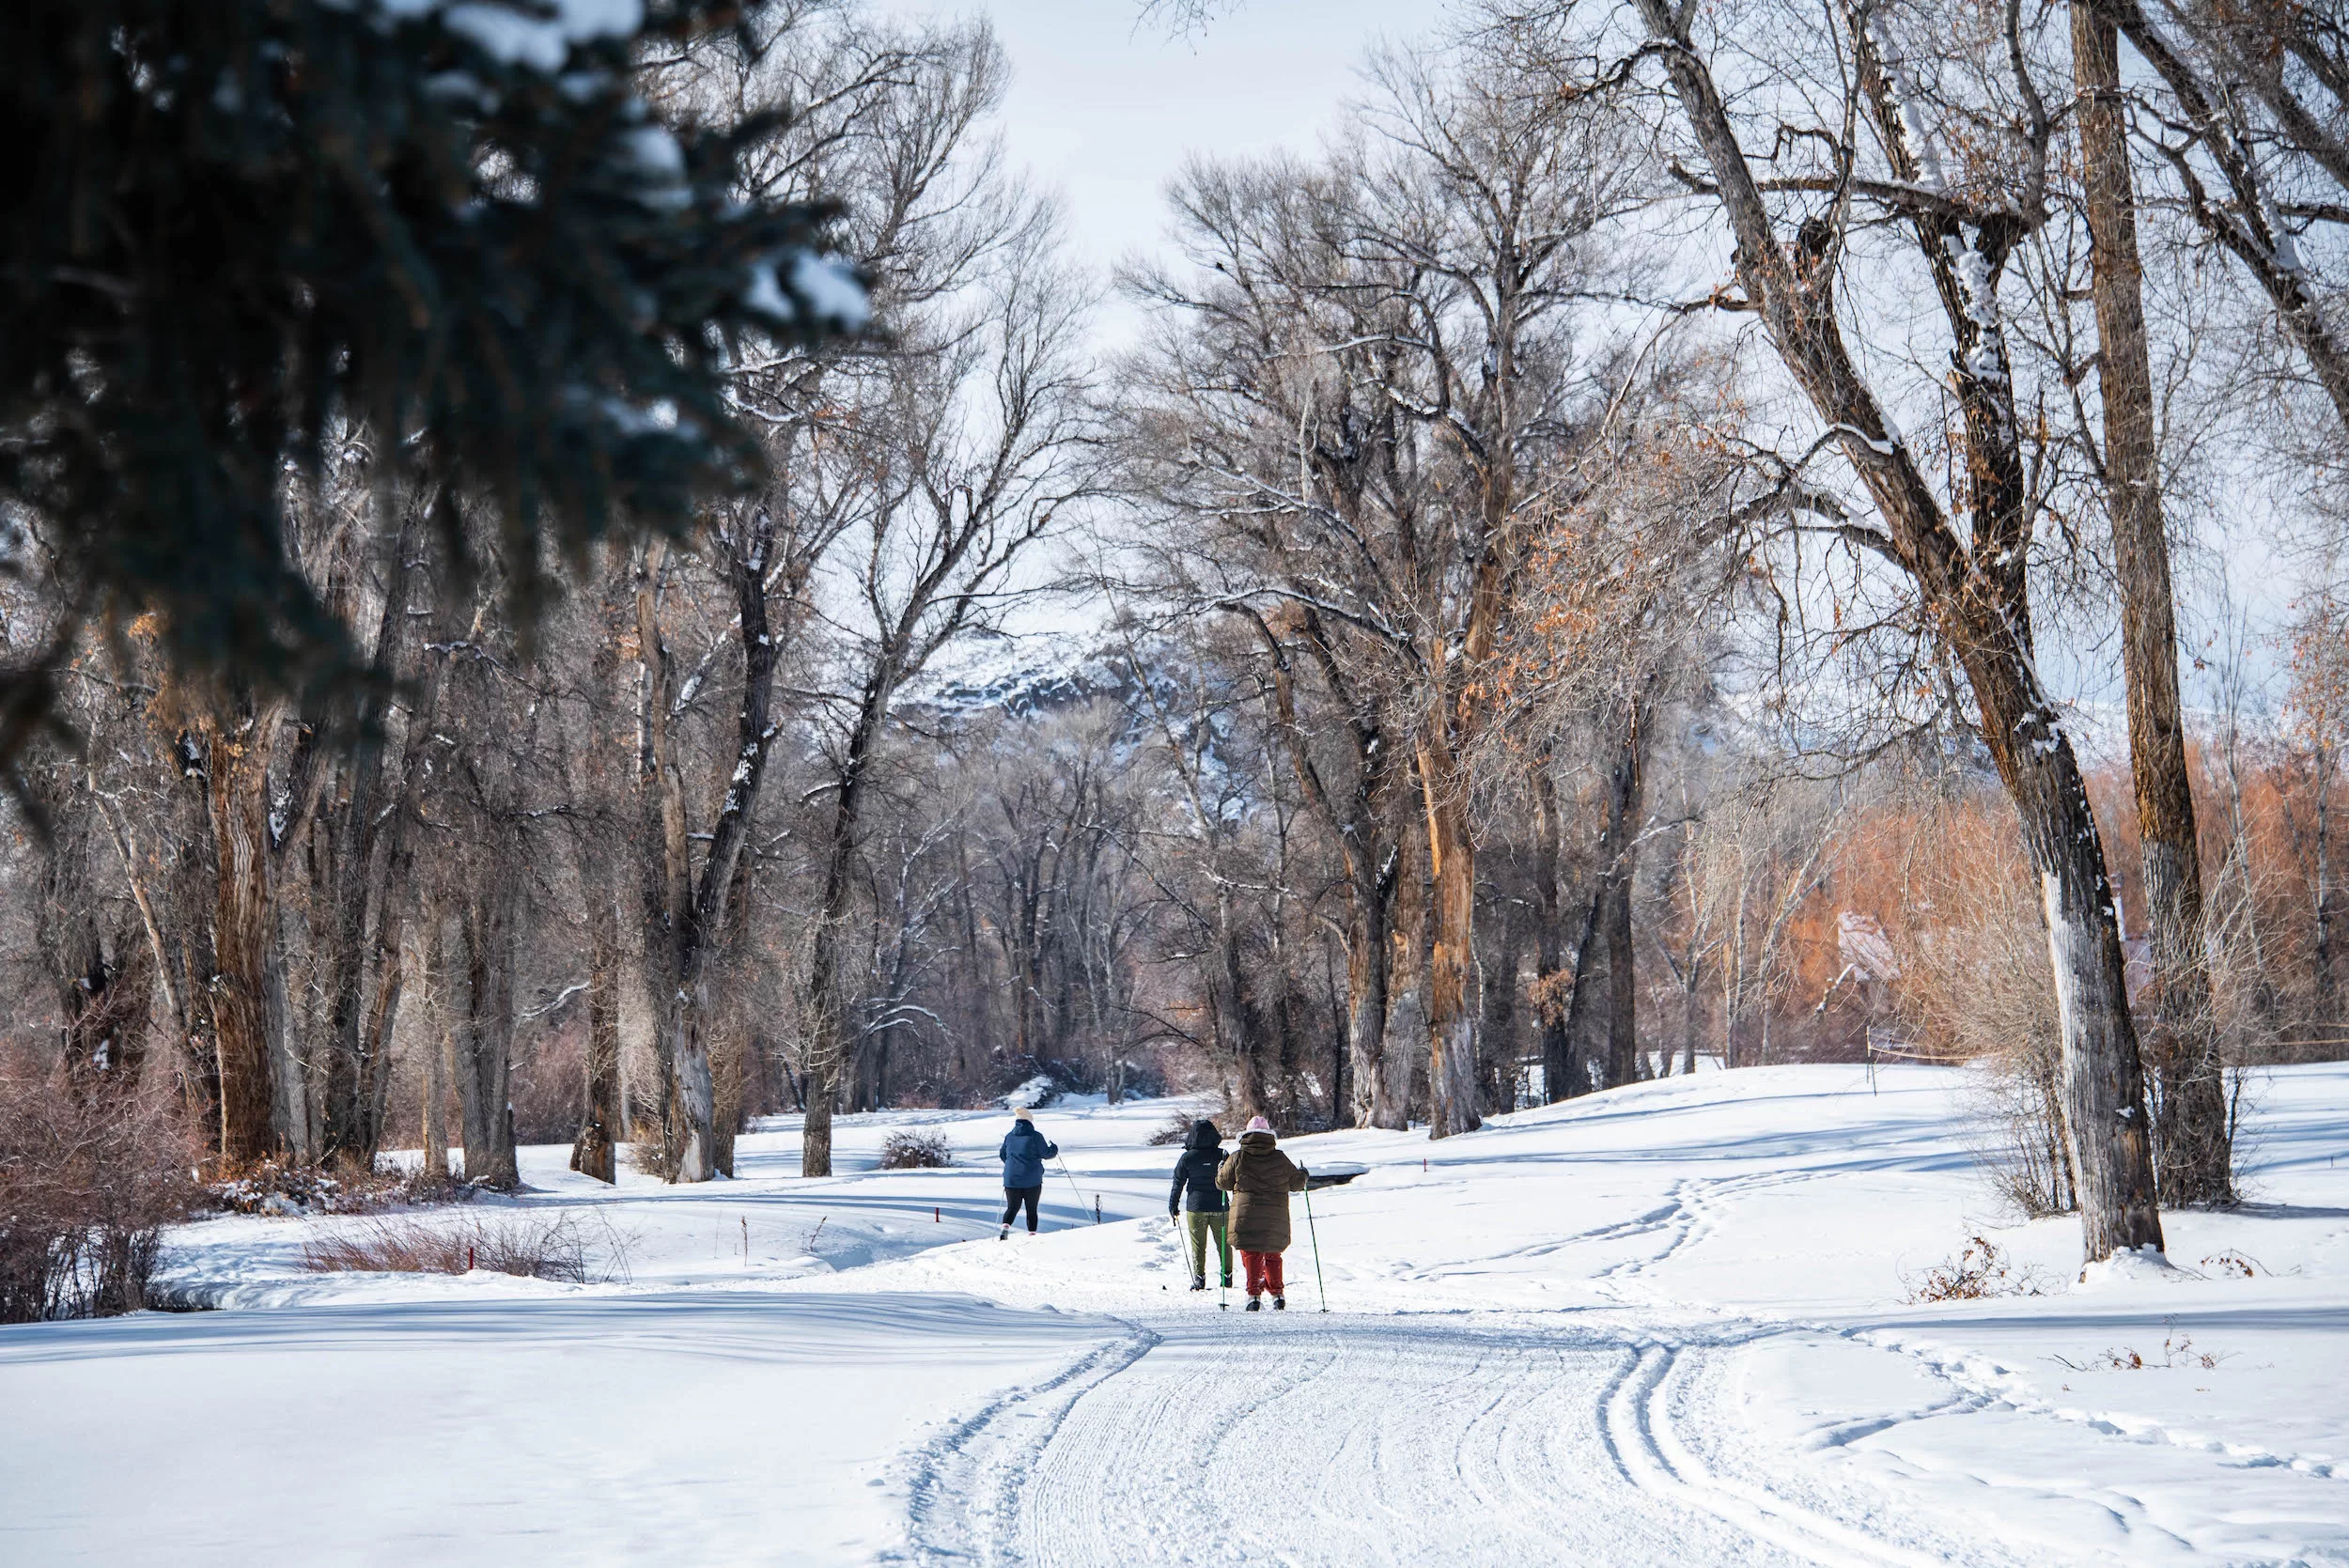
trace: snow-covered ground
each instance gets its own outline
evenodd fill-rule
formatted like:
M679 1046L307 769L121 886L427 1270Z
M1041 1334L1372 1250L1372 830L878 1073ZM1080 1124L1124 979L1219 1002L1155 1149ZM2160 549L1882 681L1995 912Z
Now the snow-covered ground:
M743 1141L739 1180L678 1190L632 1178L609 1190L566 1172L563 1149L528 1150L519 1203L470 1205L448 1222L570 1214L596 1250L621 1243L627 1276L586 1287L472 1276L309 1275L299 1266L304 1237L364 1221L238 1219L191 1225L174 1238L173 1279L229 1310L1 1330L0 1561L539 1561L1202 1563L2349 1562L2349 1066L2266 1074L2253 1091L2245 1209L2164 1217L2177 1273L2107 1268L2080 1284L2076 1224L2004 1217L1970 1157L1962 1073L1788 1067L1668 1080L1499 1120L1470 1139L1344 1132L1290 1143L1304 1164L1368 1172L1313 1199L1328 1315L1300 1224L1286 1314L1227 1312L1185 1290L1164 1210L1173 1151L1145 1144L1173 1107L1080 1102L1038 1113L1067 1158L1046 1189L1046 1234L997 1242L999 1114L906 1112L845 1121L839 1178L798 1180L795 1125L782 1120ZM2043 1295L1912 1305L1909 1284L1979 1234L2008 1251ZM949 1138L953 1170L875 1171L880 1138L911 1124Z

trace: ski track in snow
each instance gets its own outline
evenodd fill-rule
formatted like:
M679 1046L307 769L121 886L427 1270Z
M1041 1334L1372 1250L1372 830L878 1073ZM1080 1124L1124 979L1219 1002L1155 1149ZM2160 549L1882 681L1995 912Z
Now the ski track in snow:
M1656 1250L1595 1270L1589 1282L1607 1307L1535 1317L1450 1311L1372 1315L1171 1313L1126 1319L1128 1337L1081 1358L1058 1378L1003 1398L931 1443L911 1465L910 1548L890 1560L1086 1568L1113 1563L1424 1564L1436 1541L1443 1561L1476 1565L1563 1562L1800 1563L1853 1568L2051 1560L2036 1550L2016 1557L1989 1526L1887 1488L1901 1469L1825 1471L1814 1460L1910 1422L1995 1410L2075 1423L2119 1441L2170 1444L2238 1465L2283 1465L2320 1479L2337 1467L2109 1420L2029 1396L2015 1370L1893 1335L1668 1299L1641 1278L1719 1230L1735 1200L1807 1179L1800 1172L1677 1180L1663 1204L1636 1217L1493 1254L1503 1261L1548 1256L1576 1246L1658 1238ZM1838 1339L1905 1358L1948 1390L1912 1408L1818 1428L1796 1453L1766 1454L1737 1418L1742 1363L1757 1344L1790 1335ZM2042 1478L2031 1491L2107 1514L2123 1551L2076 1544L2061 1561L2115 1561L2193 1551L2128 1495ZM1363 1421L1364 1389L1377 1388L1378 1419ZM1173 1261L1173 1238L1155 1234L1148 1245ZM1969 1477L1993 1496L2007 1482Z
M1075 1568L1112 1563L1423 1564L1431 1559L1473 1565L1576 1562L1812 1563L1854 1568L2014 1561L1989 1544L1931 1529L1888 1498L1845 1489L1846 1518L1779 1487L1717 1472L1699 1449L1750 1447L1719 1392L1726 1369L1710 1346L1665 1343L1612 1322L1462 1322L1463 1314L1225 1316L1199 1311L1129 1323L1129 1338L1082 1359L1062 1377L1006 1398L940 1438L915 1461L909 1561ZM1374 1388L1381 1415L1365 1421L1362 1393Z

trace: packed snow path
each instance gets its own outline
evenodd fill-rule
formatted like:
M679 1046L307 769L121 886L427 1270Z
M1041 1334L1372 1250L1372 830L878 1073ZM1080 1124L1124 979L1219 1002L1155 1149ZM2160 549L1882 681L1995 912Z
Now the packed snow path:
M1915 1520L1863 1519L1858 1528L1789 1496L1713 1473L1697 1449L1723 1436L1713 1387L1687 1373L1697 1355L1600 1324L1366 1318L1291 1312L1270 1317L1155 1316L1128 1341L1081 1364L1074 1375L1012 1398L935 1445L917 1472L913 1518L916 1558L1084 1568L1129 1562L1367 1565L1620 1563L1743 1564L2009 1560L1953 1538L1917 1551L1868 1535L1870 1527L1916 1533Z

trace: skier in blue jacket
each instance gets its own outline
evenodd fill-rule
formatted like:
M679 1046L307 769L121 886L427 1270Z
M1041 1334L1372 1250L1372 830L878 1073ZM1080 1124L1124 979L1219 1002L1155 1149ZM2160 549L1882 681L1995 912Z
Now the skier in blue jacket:
M1034 1125L1031 1110L1024 1107L1015 1110L1015 1126L1003 1141L999 1154L1003 1165L1003 1184L1007 1202L998 1240L1007 1238L1016 1215L1024 1204L1028 1233L1034 1234L1038 1230L1037 1207L1045 1177L1044 1161L1058 1157L1057 1145L1048 1141Z

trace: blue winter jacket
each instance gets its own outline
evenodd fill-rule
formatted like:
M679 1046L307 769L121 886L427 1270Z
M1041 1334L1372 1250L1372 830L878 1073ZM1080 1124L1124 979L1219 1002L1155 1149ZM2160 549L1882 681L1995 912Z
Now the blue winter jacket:
M1031 1122L1018 1122L1003 1141L999 1155L1003 1163L1003 1185L1006 1189L1042 1186L1045 1178L1044 1160L1057 1157L1059 1151Z

